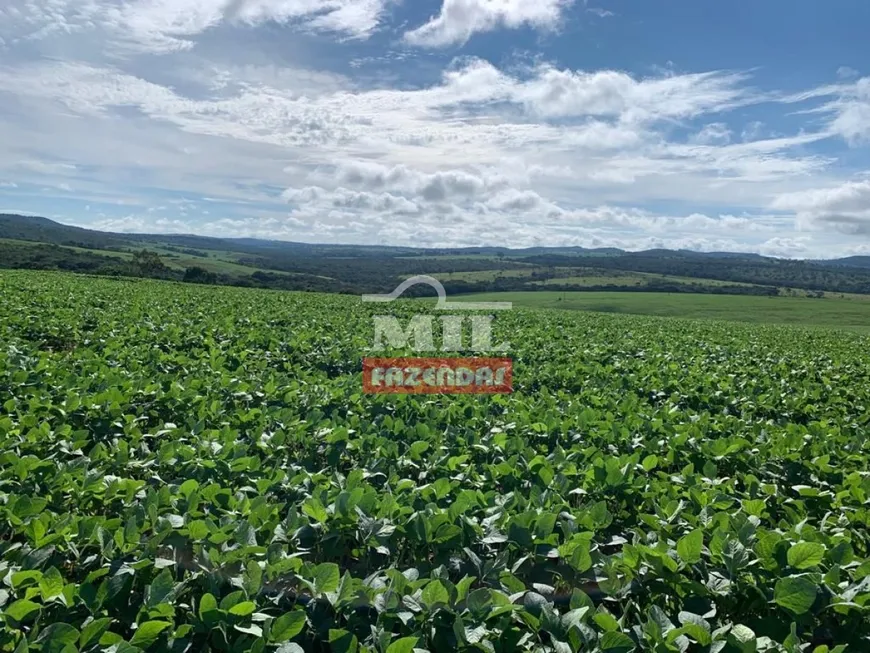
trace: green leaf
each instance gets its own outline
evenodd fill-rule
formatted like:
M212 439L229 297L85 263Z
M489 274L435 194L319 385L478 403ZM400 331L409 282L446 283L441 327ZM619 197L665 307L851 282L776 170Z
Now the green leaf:
M802 542L792 546L788 551L787 558L788 564L796 569L804 570L818 566L824 558L825 554L825 547L818 543Z
M4 615L7 616L20 623L24 622L34 615L41 609L41 605L28 600L23 599L14 602L4 610Z
M571 544L572 549L568 557L569 564L577 571L582 573L587 571L592 567L593 563L590 551L591 542L587 539L581 538Z
M235 591L223 597L220 602L219 606L221 610L228 610L245 599L245 593L242 591Z
M325 507L321 503L321 502L315 499L310 499L303 504L302 508L302 512L318 522L325 523L328 519L329 515Z
M680 538L677 544L677 552L681 560L687 564L694 564L700 561L703 547L703 531L698 529Z
M774 601L779 605L797 615L802 615L810 609L815 601L817 592L817 585L805 577L788 577L780 580L776 583L774 591Z
M602 651L609 651L615 653L626 653L635 649L635 643L630 637L620 632L606 632L601 637L599 643Z
M229 614L237 616L248 616L252 614L256 611L256 604L251 601L245 601L233 605L229 610Z
M194 540L204 540L209 536L210 532L207 523L202 520L196 520L189 523L187 527L188 529L189 537Z
M162 621L149 621L140 625L134 634L130 642L133 646L137 646L141 648L147 648L153 644L160 636L163 631L170 627L170 623Z
M67 647L72 647L72 651L76 650L75 645L78 643L80 635L79 631L71 625L66 623L52 623L45 627L40 633L35 642L41 645L41 651L48 653L58 653L68 650Z
M340 571L338 565L333 563L323 563L314 568L314 583L315 593L318 594L333 592L338 588L340 580Z
M250 598L256 596L262 585L263 570L256 561L252 560L248 562L243 579L243 587Z
M42 572L35 570L28 570L16 572L11 575L11 584L14 589L21 589L28 586L33 585L38 583L42 576Z
M712 638L710 632L697 623L687 623L682 626L680 630L693 639L702 646L709 646L712 642Z
M590 610L595 610L595 605L591 598L586 593L579 589L575 588L572 593L569 606L572 611L578 609L586 607Z
M345 630L335 629L329 629L329 641L331 650L335 653L356 653L358 649L358 641L355 635Z
M64 581L59 570L54 567L52 567L43 575L39 582L40 591L43 601L48 601L62 594L64 589Z
M449 604L449 593L440 580L432 580L424 587L421 598L424 604L429 607L439 604Z
M154 579L148 589L145 605L150 608L155 607L164 601L173 591L175 587L175 581L172 573L168 568L161 571Z
M80 640L79 642L80 648L85 648L94 643L98 642L102 635L107 631L113 620L110 618L103 618L92 621L82 629Z
M419 639L416 637L405 637L392 642L388 647L386 653L412 653Z
M461 601L465 600L471 586L476 582L477 578L470 576L466 576L456 585L457 595L457 601Z
M755 650L756 636L755 632L747 626L738 623L737 625L733 626L729 634L729 638L734 640L741 650L747 650L750 645L752 650Z
M199 601L199 615L201 619L206 613L218 610L218 604L216 599L211 593L205 593Z
M279 617L272 623L270 633L270 640L277 643L288 641L298 635L304 629L306 622L306 613L300 610L296 610L285 614Z
M617 619L610 614L602 611L597 613L593 616L593 620L606 632L617 632L621 630L621 627Z
M191 493L199 488L199 484L195 479L190 479L181 484L180 489L181 494L186 497L189 497Z

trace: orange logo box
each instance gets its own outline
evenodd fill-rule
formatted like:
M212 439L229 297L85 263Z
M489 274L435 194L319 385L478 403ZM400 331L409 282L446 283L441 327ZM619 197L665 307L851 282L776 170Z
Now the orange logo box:
M512 392L512 360L507 358L363 358L363 383L365 392L371 394L506 394Z

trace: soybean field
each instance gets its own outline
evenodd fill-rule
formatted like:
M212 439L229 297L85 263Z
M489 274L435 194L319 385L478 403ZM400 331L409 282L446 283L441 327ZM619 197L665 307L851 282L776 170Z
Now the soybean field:
M840 330L520 308L497 315L494 328L514 362L514 393L494 396L373 396L362 392L361 361L372 341L372 308L355 297L4 270L0 285L0 651L170 651L392 653L474 651L485 653L771 652L862 653L870 649L870 337ZM405 301L389 308L404 317L426 309L425 302Z

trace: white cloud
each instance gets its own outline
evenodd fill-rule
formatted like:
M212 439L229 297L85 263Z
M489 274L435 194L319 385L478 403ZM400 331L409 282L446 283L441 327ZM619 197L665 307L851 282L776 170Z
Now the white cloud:
M625 73L616 71L598 71L590 73L581 71L561 70L548 65L537 68L533 77L524 81L506 80L510 100L524 104L534 114L544 117L593 116L618 117L626 121L643 121L665 119L690 118L706 113L723 111L754 100L741 84L745 79L745 75L716 72L697 74L671 75L646 79L636 79Z
M430 18L427 23L405 34L405 41L413 45L436 48L465 44L475 33L491 31L499 27L516 28L526 25L540 29L551 30L557 27L565 10L574 4L574 0L444 0L439 14Z
M5 43L13 45L28 41L38 41L78 34L84 34L104 40L107 49L141 51L163 54L192 49L198 36L222 24L256 26L270 21L308 31L337 33L360 38L367 37L378 27L388 4L395 0L21 0L0 8L0 48Z
M870 77L865 77L850 83L843 81L838 84L819 87L812 90L783 97L781 102L796 103L819 98L833 98L820 106L809 108L802 112L808 114L826 114L830 116L828 127L829 135L842 137L850 146L855 147L870 143Z
M613 17L617 14L609 10L606 10L602 8L594 7L587 7L585 11L590 14L597 16L599 18L604 18Z
M870 180L848 182L840 185L780 195L773 201L772 208L794 211L797 217L798 227L805 229L833 229L840 232L853 235L870 234Z
M858 145L870 142L870 77L866 77L859 80L838 99L828 104L826 108L835 112L836 116L831 124L831 129L842 136L849 144Z
M723 123L712 123L704 126L697 134L692 136L691 141L696 144L703 145L711 145L722 144L727 145L731 140L731 130Z
M807 258L810 254L810 250L811 239L805 237L791 238L774 237L761 244L757 249L757 253L767 256L782 258Z
M862 211L780 203L811 186L838 188L835 148L816 149L817 142L837 134L858 145L865 134L866 80L843 81L790 96L756 88L749 72L729 71L635 73L604 69L576 70L542 57L492 61L463 57L442 66L443 57L402 48L400 57L378 57L379 38L363 45L346 37L365 37L390 23L385 12L400 0L21 0L0 10L0 122L0 178L18 184L15 199L46 197L45 188L62 189L65 207L81 201L80 215L101 216L99 226L299 239L402 244L604 244L637 248L656 246L787 251L786 240L801 242L797 227L827 225L826 237L864 220ZM461 43L476 32L523 26L557 30L571 2L446 1L439 15L407 37L426 45ZM388 73L366 77L367 63L351 76L335 73L331 60L370 53ZM777 120L780 103L806 103L784 128ZM300 41L317 43L316 54L298 52Z

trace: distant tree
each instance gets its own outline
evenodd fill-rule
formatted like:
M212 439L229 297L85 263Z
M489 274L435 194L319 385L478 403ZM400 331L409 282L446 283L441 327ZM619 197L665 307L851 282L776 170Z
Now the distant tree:
M198 266L194 266L186 269L184 274L183 281L188 283L209 284L217 284L217 276L215 273Z
M163 262L158 254L150 250L144 249L135 253L133 259L134 264L144 276L161 276L166 274L169 269Z

